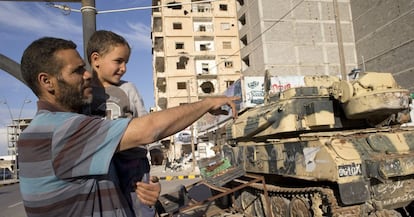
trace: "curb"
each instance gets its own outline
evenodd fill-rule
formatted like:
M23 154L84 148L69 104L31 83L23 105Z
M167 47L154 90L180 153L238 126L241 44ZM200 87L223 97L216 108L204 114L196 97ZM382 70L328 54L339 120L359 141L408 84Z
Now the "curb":
M200 178L202 176L198 175L179 175L177 176L167 176L159 177L159 180L163 180L168 181L175 180L190 179Z
M19 183L19 180L11 180L7 181L0 181L0 187L3 186L10 185L14 184Z

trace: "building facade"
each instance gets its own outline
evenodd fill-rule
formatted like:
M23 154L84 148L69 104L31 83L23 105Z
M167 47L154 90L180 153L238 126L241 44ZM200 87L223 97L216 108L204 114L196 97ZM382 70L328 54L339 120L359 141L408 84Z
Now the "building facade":
M240 78L241 72L240 50L238 32L236 10L236 4L234 0L209 1L191 0L153 0L152 25L153 62L154 93L156 110L160 110L199 100L206 96L222 94L233 82Z
M18 165L17 162L18 155L17 142L20 134L30 123L32 119L33 118L19 118L17 119L12 119L12 123L8 125L7 126L7 131L8 151L8 155L10 156L11 162L11 168L10 168L13 172L14 176L17 178Z
M264 76L264 72L268 71L271 76L338 75L348 73L357 66L357 62L350 4L349 0L314 0L308 1L286 0L236 0L237 4L238 17L242 64L242 72L244 76Z
M351 0L353 22L354 23L356 47L358 56L358 64L359 68L369 71L388 72L393 73L397 83L414 93L414 80L413 76L414 70L414 0L388 1L367 1Z

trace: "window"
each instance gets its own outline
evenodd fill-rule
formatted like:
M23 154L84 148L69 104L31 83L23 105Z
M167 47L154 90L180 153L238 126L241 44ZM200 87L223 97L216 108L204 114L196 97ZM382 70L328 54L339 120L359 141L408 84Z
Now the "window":
M221 23L221 29L224 30L230 30L230 23Z
M205 74L209 72L209 64L207 63L202 63L202 67L201 65L202 69L202 73Z
M174 2L170 2L166 4L168 5L167 7L172 9L175 10L180 10L182 7L182 3L173 1Z
M178 49L176 50L180 49L184 49L184 43L182 42L176 42L175 45L175 49Z
M177 82L177 89L182 90L183 89L187 89L186 86L186 82Z
M231 61L226 61L224 62L225 68L233 68L233 62Z
M163 37L155 37L154 44L154 50L158 52L163 51L164 47L163 49Z
M206 30L206 26L204 25L200 25L199 28L200 33L201 32L205 32Z
M203 13L206 12L210 12L211 10L211 4L209 3L200 3L196 4L193 4L192 9L195 12Z
M208 48L207 44L200 44L200 50L203 51L207 51L208 49Z
M177 62L176 65L176 69L185 69L185 64L184 64L181 62Z
M176 64L176 68L179 69L185 69L188 62L189 58L185 56L181 56L180 58L179 56L179 60Z
M231 42L229 41L224 41L223 44L223 49L231 49Z
M219 5L220 11L227 11L228 9L227 4L221 4Z
M182 29L182 23L173 23L173 29Z
M162 21L161 17L154 17L153 23L154 21L153 28L154 30L152 31L157 32L162 32Z
M226 82L226 88L228 88L235 82L233 81L229 80L224 82Z

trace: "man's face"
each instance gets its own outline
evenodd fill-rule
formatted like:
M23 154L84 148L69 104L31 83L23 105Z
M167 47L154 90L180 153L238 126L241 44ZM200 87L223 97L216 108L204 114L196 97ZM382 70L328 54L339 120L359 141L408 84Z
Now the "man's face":
M85 66L84 62L76 50L70 49L65 50L61 50L56 53L56 57L63 62L63 66L61 70L61 74L56 78L57 82L57 88L55 88L55 94L57 103L66 108L72 111L80 111L83 105L91 103L92 99L92 89L90 85L91 79L91 73L87 71L84 67Z

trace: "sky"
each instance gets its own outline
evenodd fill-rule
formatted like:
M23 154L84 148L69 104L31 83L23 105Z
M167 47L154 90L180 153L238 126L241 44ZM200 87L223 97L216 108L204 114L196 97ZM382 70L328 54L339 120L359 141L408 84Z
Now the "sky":
M78 51L83 58L83 39L82 20L81 3L54 2L55 5L68 5L72 10L69 14L44 2L28 2L0 1L0 53L19 63L24 49L33 41L44 36L58 37L74 41L78 46ZM134 83L143 97L147 110L154 105L153 83L152 76L151 31L150 21L151 17L151 9L145 9L152 5L150 0L95 0L97 13L96 18L96 30L104 29L113 31L125 37L130 44L132 49L126 73L123 78ZM0 68L0 155L7 155L7 125L11 123L11 119L26 118L32 118L36 111L37 98L28 87Z

